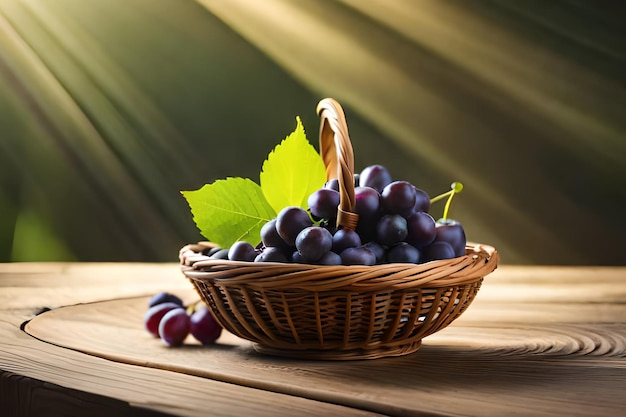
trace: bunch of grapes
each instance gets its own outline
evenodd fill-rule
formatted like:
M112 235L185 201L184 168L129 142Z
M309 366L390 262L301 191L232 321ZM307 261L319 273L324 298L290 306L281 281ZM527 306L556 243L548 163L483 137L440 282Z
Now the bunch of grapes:
M331 180L308 197L308 210L293 206L286 207L278 213L277 217L266 223L261 231L261 243L256 246L244 241L235 242L229 249L214 249L211 257L240 261L263 262L288 262L327 265L372 265L384 263L422 263L434 260L458 257L465 253L466 237L462 225L457 221L446 218L452 196L462 190L461 183L452 183L452 190L432 199L427 193L406 181L394 181L386 168L380 165L372 165L354 176L355 212L360 217L355 230L336 226L337 212L340 201L338 180ZM431 203L448 196L443 217L436 222L429 212Z
M183 301L177 296L168 292L161 292L156 294L151 298L143 319L145 329L156 338L160 338L167 346L181 346L189 334L204 345L212 344L221 336L222 328L204 304L196 303L185 307Z

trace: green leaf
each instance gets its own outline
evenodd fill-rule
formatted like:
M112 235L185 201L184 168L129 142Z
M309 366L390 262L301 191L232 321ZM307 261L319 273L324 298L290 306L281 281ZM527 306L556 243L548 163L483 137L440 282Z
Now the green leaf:
M180 191L190 206L194 221L204 237L226 249L237 241L246 241L254 245L260 243L260 231L265 223L276 217L277 212L288 206L298 206L307 209L307 199L310 194L323 186L326 179L326 170L322 158L308 141L299 116L295 130L271 151L264 163L260 177L260 186L251 180L240 178L228 178L224 180L218 180L195 191Z
M222 180L218 180L195 191L180 191L189 204L195 222L203 236L210 241L214 242L224 248L228 248L235 242L241 240L256 245L260 242L260 231L263 225L276 216L276 212L269 204L265 198L260 186L251 180L242 178L229 178Z
M263 163L260 179L261 188L267 200L276 212L287 206L298 206L306 209L308 196L315 191L323 186L326 180L326 172L324 163L321 157L307 139L304 128L299 117L296 117L297 124L296 129L279 144L274 149Z

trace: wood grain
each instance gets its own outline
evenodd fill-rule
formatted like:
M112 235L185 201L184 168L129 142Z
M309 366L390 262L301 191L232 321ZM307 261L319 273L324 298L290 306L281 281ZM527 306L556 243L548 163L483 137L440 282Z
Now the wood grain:
M339 406L315 402L293 396L261 391L245 387L163 370L118 363L54 346L34 339L15 327L6 326L4 317L0 317L0 338L11 341L0 346L0 370L14 374L22 375L31 379L50 382L61 387L68 387L72 389L70 396L80 397L85 393L94 393L119 400L134 407L127 415L135 415L144 409L185 416L205 416L208 408L216 416L237 416L246 415L253 409L258 416L299 415L317 416L320 412L329 415L370 416L374 414ZM101 407L85 405L82 410L74 404L63 401L54 396L57 400L47 403L47 407L62 406L58 413L67 416L84 416L86 410L97 410ZM35 400L41 397L32 395L21 404L20 412L13 415L38 415L29 408L41 406ZM97 405L107 408L109 415L119 415L121 408L117 401L112 408L110 402L102 401ZM0 404L13 404L17 399L4 397L8 395L3 388ZM78 336L69 329L63 329L68 334Z
M158 290L169 289L189 299L197 297L175 264L0 264L0 404L22 404L16 415L36 415L34 401L57 405L75 403L73 416L101 406L115 414L126 409L186 416L204 416L208 411L216 415L348 415L433 415L622 416L626 406L626 289L626 268L501 267L488 277L471 307L450 327L425 339L421 350L406 357L350 362L309 362L263 356L252 349L251 344L226 333L213 349L191 344L181 349L169 349L143 331L141 321L147 298ZM28 320L27 330L43 340L39 340L20 330L20 325ZM43 306L53 309L32 319Z
M94 417L124 416L143 417L162 417L168 415L156 411L134 407L127 403L116 399L65 388L58 385L25 377L7 372L1 372L0 377L0 404L3 404L3 416L9 417L16 416L48 417L65 416L82 416L87 415Z
M372 416L377 414L327 403L322 403L291 395L269 392L165 370L120 363L42 342L22 331L20 327L43 306L56 306L113 297L150 294L170 284L173 289L188 290L189 286L179 278L175 265L97 264L0 264L0 383L0 405L3 417L57 415L82 417L86 415L147 416L164 414L182 416L238 416L249 415L252 409L255 416L329 415ZM66 327L62 332L71 337L80 337ZM112 338L118 333L114 328Z
M406 357L344 363L301 361L269 357L258 354L249 343L226 333L215 347L202 347L192 342L180 349L170 349L144 332L141 322L148 298L132 298L60 308L40 315L26 326L27 332L45 341L116 361L178 372L254 388L353 407L389 415L508 415L512 410L521 415L621 415L626 406L626 401L620 393L626 390L626 324L615 319L626 317L626 304L621 302L619 288L623 288L623 271L603 270L601 282L590 282L575 274L552 271L564 282L562 287L547 274L519 275L512 268L510 274L500 273L489 290L479 296L472 307L453 326L425 339L423 347L416 353ZM182 293L187 299L196 296L191 290Z

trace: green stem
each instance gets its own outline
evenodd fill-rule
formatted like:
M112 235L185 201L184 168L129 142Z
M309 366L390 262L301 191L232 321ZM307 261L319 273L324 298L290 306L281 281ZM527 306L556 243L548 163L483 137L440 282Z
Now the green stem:
M453 192L452 192L449 197L444 207L443 215L443 219L446 220L448 215L449 207L450 209L451 202L453 198L455 193Z
M452 190L447 192L446 192L439 195L430 199L431 204L439 201L452 194L453 194L454 191Z
M195 301L187 306L186 305L186 310L188 314L193 314L199 304L203 303L203 299L199 299Z
M455 194L457 194L461 192L463 188L463 184L459 182L453 182L451 185L451 190L435 197L430 200L431 204L435 202L439 201L447 197L448 197L447 201L444 207L443 216L443 220L447 219L448 214L450 206L451 206L451 202Z

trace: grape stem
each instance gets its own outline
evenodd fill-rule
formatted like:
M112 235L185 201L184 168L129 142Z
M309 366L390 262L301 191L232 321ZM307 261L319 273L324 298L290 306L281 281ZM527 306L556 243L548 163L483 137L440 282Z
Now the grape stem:
M447 201L444 207L443 216L443 220L447 219L448 214L452 199L454 195L460 193L463 188L463 184L459 182L453 182L451 185L451 190L430 199L431 204L439 201L447 197Z
M204 303L202 299L199 299L191 303L187 306L186 305L186 310L189 315L193 314L196 310L198 306L199 305L203 303Z

